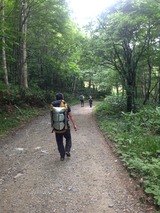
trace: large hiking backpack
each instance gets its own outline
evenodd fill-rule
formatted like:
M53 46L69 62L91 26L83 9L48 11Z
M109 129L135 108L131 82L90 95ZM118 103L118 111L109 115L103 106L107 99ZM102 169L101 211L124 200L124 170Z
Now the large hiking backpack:
M67 109L68 109L67 105L64 100L57 100L59 101L52 102L51 107L51 112L50 110L51 118L51 127L53 128L52 132L54 131L58 133L63 133L67 130L68 126L68 120Z
M80 95L79 100L82 101L84 100L84 96L82 95Z

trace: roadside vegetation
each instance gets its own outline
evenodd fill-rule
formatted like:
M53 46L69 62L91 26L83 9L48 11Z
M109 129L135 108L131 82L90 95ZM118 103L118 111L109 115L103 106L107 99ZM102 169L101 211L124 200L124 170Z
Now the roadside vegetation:
M31 108L26 105L26 106L17 107L16 104L15 106L7 107L7 111L6 112L2 114L1 112L0 117L0 127L1 125L0 132L0 136L6 135L7 134L12 131L13 131L13 129L25 123L34 117L41 115L42 111L42 109L34 107Z
M136 113L124 111L125 107L125 99L118 97L111 96L113 97L108 97L101 103L97 105L95 111L98 123L101 129L114 144L121 160L125 166L130 170L130 174L133 178L137 178L141 187L143 187L145 192L153 197L154 201L158 208L160 205L160 107L151 106L147 106L139 108Z
M23 99L19 96L18 90L14 87L15 88L10 88L10 90L6 90L6 89L1 87L2 91L1 93L2 95L0 99L1 102L0 107L0 127L1 125L0 132L0 136L3 136L7 134L17 127L27 122L34 117L38 116L47 112L46 105L46 100L44 94L38 90L34 90L30 91L28 90Z

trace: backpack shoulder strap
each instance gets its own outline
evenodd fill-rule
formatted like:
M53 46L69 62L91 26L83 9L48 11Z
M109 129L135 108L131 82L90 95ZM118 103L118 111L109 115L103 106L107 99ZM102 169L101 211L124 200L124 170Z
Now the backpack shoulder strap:
M60 107L64 107L65 109L69 108L67 106L67 103L63 100L62 100L59 106Z

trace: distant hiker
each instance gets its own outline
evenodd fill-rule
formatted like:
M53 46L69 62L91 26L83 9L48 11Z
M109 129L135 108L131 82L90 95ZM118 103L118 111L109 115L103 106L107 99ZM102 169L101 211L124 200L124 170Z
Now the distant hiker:
M92 107L92 103L93 101L92 96L89 96L88 101L89 99L89 103L90 109Z
M81 105L81 107L84 107L84 96L82 95L80 95L79 98Z
M51 125L53 129L52 133L54 130L55 132L55 134L57 145L58 150L60 154L60 159L62 162L65 158L65 154L67 157L71 157L70 152L72 144L70 128L69 121L70 118L76 132L77 128L73 116L71 112L71 107L67 105L68 104L64 101L64 97L62 93L57 93L56 96L56 100L51 103ZM66 144L64 146L63 140L63 136L66 140Z

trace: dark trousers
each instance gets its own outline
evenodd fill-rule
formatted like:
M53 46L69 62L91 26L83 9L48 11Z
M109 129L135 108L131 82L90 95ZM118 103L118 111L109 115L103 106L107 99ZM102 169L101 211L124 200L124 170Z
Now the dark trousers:
M92 100L89 100L89 106L92 107Z
M65 157L65 153L67 152L71 152L70 151L72 144L71 135L70 128L68 128L65 133L55 133L56 139L58 150L60 154L60 155L63 159ZM63 137L66 139L66 142L64 146Z
M81 102L81 107L85 106L84 105L84 100L79 101Z

